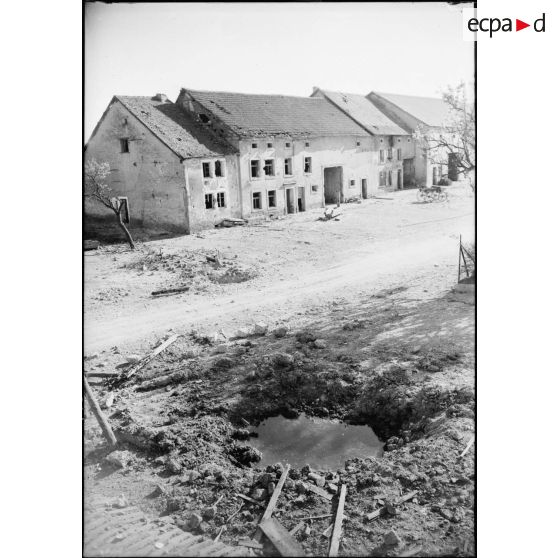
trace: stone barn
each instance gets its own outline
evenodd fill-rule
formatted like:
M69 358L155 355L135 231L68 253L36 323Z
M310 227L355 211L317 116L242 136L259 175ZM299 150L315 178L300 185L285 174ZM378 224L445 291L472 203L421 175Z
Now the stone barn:
M125 203L124 218L131 228L146 231L152 236L187 233L212 226L227 217L241 217L238 183L238 158L234 148L223 139L216 137L163 95L159 94L152 97L114 96L86 145L85 158L109 163L111 172L108 183L115 195ZM112 232L114 215L97 202L85 199L85 230L87 235L102 236Z

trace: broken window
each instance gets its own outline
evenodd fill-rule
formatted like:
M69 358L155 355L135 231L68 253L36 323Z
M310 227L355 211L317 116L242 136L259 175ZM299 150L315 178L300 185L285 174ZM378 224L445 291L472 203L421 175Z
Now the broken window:
M250 176L253 178L258 178L260 175L260 167L259 160L251 160L251 172Z
M380 150L379 153L380 159L380 163L386 162L385 161L385 152L384 150Z
M269 159L264 161L264 172L265 176L274 176L274 161L273 159Z
M304 172L307 173L311 173L312 171L312 158L310 157L305 157L304 160Z
M129 140L126 138L121 138L120 141L121 152L124 153L129 153Z
M206 178L210 178L211 176L211 166L209 162L202 162L202 167L203 177Z
M271 143L267 143L267 148L272 148L273 146L273 144Z
M284 162L284 173L287 177L288 176L292 175L292 158L286 158Z
M208 209L213 209L214 207L214 201L213 194L205 194L205 208Z
M386 184L386 173L385 171L381 171L379 174L379 185L381 186L385 186Z
M252 197L253 209L258 210L262 208L261 192L253 192Z
M318 185L312 185L311 188L312 193L317 193L318 191Z
M129 206L128 199L127 197L120 197L118 198L119 202L119 210L121 218L124 223L129 224L130 222Z
M397 160L402 160L402 152L401 148L398 148L397 151Z
M268 192L268 207L271 208L276 208L276 192L275 190L271 190L269 191Z
M354 188L355 186L355 181L356 180L352 179L350 181L350 188Z
M222 177L224 176L223 167L222 161L218 160L216 161L215 162L215 169L214 174L215 172L215 177Z
M216 195L216 197L217 207L222 208L222 207L226 207L225 202L225 193L223 192L218 192Z

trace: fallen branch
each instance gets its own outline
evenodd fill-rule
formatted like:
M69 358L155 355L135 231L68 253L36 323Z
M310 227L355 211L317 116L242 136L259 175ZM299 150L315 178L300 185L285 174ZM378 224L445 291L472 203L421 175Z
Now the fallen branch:
M96 399L85 377L83 377L83 381L86 394L88 400L92 411L96 418L109 444L113 446L117 445L117 441L115 436L110 425L102 412Z
M153 296L159 296L164 295L181 293L189 290L190 288L189 286L185 286L183 287L160 290L151 292L152 297Z
M162 343L156 348L148 355L134 365L126 372L122 375L127 379L128 379L134 375L159 354L178 339L179 335L175 334L168 339Z
M234 512L229 517L226 521L225 523L229 523L233 518L234 517L240 512L244 505L244 503L242 503L238 509Z
M343 518L343 513L347 488L345 483L341 487L337 510L330 547L329 554L330 557L337 557L339 548L341 534L341 530Z

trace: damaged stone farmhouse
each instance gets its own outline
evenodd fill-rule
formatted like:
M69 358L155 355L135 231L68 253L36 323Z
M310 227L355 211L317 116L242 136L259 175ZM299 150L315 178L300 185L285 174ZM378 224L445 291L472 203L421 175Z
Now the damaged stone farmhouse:
M256 219L292 214L339 203L353 197L368 198L380 192L437 183L444 170L432 168L422 144L412 136L418 125L440 127L448 110L442 100L372 93L367 96L341 93L314 88L312 95L307 97L182 90L174 103L161 93L152 97L114 96L86 145L86 158L109 163L111 171L107 181L111 189L124 205L124 220L133 228L155 234L188 233L215 226L227 218ZM113 219L100 204L86 198L85 205L85 234L95 234L112 226Z

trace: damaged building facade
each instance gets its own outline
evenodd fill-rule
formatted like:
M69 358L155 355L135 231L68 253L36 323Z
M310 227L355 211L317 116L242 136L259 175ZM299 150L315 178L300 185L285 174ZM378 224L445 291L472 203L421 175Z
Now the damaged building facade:
M413 116L403 109L396 111L391 103L376 94L365 96L315 89L310 97L243 94L182 89L174 104L161 94L150 97L114 96L86 145L86 158L109 163L111 171L107 182L113 192L125 205L124 217L132 228L145 230L151 235L170 233L184 234L215 226L226 218L257 219L297 213L358 197L367 198L382 190L390 191L414 186L436 178L436 172L430 171L426 154L413 135L424 114ZM85 230L88 235L112 227L112 216L101 206L85 199Z

